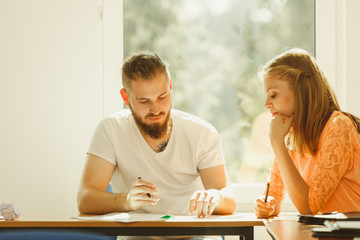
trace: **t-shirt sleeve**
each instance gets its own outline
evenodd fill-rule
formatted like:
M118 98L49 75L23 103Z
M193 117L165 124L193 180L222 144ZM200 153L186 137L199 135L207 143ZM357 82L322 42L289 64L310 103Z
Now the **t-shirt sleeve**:
M111 133L109 130L109 120L104 119L99 125L98 125L92 137L88 151L89 154L92 154L104 159L115 165L116 164L116 160L114 148L111 139Z
M213 129L214 130L209 130L205 132L204 133L199 140L200 141L199 148L197 166L198 169L205 169L207 168L225 164L221 143L221 139L220 136L217 131Z
M269 195L270 196L272 196L281 204L283 200L284 196L284 185L280 172L277 161L278 160L274 159L269 177L268 181L270 182Z
M353 142L356 137L357 132L351 120L347 116L341 115L332 120L332 122L325 127L319 144L318 157L316 161L312 176L309 181L309 205L312 212L314 214L318 213L329 199L335 191L341 179L345 173L348 167L353 161Z

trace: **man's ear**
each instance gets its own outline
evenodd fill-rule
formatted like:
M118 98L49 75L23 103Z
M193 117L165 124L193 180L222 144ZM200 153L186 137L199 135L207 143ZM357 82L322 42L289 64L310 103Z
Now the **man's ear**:
M170 91L172 91L172 79L170 79Z
M129 104L128 95L126 93L124 88L123 87L120 91L121 96L123 100L128 107Z

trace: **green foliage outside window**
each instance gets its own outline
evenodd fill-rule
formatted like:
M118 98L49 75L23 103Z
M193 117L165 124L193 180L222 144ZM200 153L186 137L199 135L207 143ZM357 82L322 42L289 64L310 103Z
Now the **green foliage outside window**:
M314 0L124 0L124 54L126 58L134 53L142 51L156 52L168 63L174 86L173 107L194 114L212 123L221 135L226 163L232 182L262 182L266 180L273 156L269 148L267 126L270 116L264 107L265 98L261 82L256 75L259 68L282 51L292 47L302 47L314 55L315 47L315 13Z

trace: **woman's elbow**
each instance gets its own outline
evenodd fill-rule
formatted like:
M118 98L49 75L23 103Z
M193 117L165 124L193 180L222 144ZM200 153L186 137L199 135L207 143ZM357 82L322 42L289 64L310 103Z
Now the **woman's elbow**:
M298 208L297 208L298 210L301 215L313 215L317 213L313 213L310 208L311 207L305 206L304 207Z

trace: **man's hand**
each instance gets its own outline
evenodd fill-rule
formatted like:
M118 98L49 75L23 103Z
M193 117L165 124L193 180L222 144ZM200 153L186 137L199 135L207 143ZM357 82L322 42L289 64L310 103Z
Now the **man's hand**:
M134 210L138 210L139 209L143 206L156 205L159 200L158 196L158 192L155 186L151 183L141 179L139 179L133 183L131 188L127 196L127 201L130 208L130 209Z
M221 194L219 190L211 189L210 190L196 191L193 195L190 200L188 213L191 214L196 213L197 217L202 218L204 218L212 214L215 208L219 203L220 202Z

